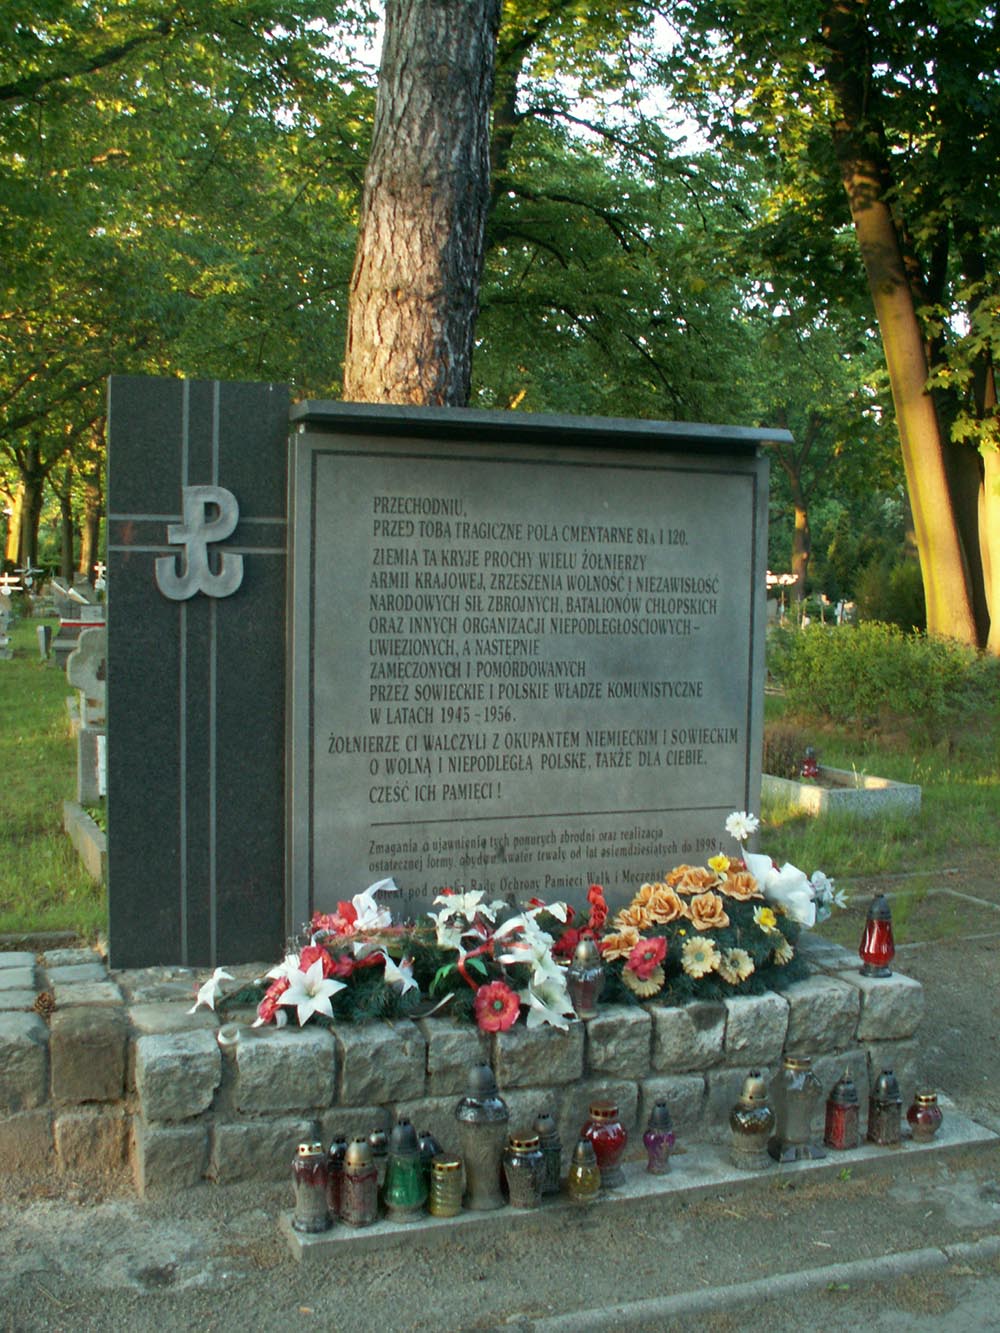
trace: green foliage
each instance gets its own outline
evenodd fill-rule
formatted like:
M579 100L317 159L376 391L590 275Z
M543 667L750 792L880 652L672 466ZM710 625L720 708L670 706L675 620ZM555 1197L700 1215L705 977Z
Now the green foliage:
M862 621L878 621L894 625L904 630L926 630L926 614L924 594L919 564L915 559L895 563L883 559L873 562L864 569L858 578L856 596L858 618Z
M39 661L34 620L22 619L11 632L15 659L0 663L0 771L3 775L3 854L0 858L0 933L47 930L72 930L89 939L106 926L104 889L90 880L62 827L62 802L74 794L75 756L64 703L68 692L64 674Z
M1000 722L1000 662L948 641L919 634L905 634L896 626L871 621L857 626L828 627L813 625L795 635L779 666L789 708L804 717L825 718L839 723L860 722L867 726L890 726L904 719L932 741L955 735L960 729L981 723L991 728Z

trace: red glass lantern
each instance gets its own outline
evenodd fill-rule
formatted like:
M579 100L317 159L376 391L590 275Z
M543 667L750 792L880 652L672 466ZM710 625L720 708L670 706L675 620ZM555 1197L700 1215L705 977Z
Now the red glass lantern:
M892 975L890 966L895 954L889 902L885 895L876 895L868 910L866 923L859 948L859 954L862 960L861 975L873 977L888 977Z

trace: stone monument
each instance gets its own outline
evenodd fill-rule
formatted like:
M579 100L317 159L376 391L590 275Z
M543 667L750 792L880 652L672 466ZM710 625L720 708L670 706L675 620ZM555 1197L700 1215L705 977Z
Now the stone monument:
M113 378L109 406L109 668L108 677L110 950L115 967L171 962L205 965L274 957L285 935L383 875L395 876L404 914L417 914L443 886L481 887L492 896L582 898L591 880L603 881L613 904L681 859L700 859L719 846L727 813L758 806L762 717L767 465L760 448L773 432L696 425L307 402L288 414L286 389L272 386Z

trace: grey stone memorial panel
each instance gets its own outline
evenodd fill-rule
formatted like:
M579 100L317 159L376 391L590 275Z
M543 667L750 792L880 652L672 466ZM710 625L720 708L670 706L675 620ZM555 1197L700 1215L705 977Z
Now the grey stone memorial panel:
M171 962L200 966L270 957L280 945L283 929L284 809L284 640L288 400L285 386L114 377L109 393L108 636L108 876L111 961L116 968ZM239 566L242 577L216 583L215 576ZM236 527L212 524L223 508Z
M294 514L289 836L290 926L387 874L404 890L394 903L409 915L423 909L444 885L483 888L489 896L581 898L589 882L602 882L614 904L682 860L702 859L720 847L728 812L759 807L768 466L758 451L765 432L644 423L306 404L295 410L292 490Z

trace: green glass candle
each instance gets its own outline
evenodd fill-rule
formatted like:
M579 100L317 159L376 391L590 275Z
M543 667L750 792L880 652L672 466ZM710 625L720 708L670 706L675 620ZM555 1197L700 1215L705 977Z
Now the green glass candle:
M383 1196L389 1218L396 1221L410 1221L419 1218L427 1198L427 1181L421 1160L417 1135L411 1123L402 1119L394 1128L390 1137L387 1168Z

